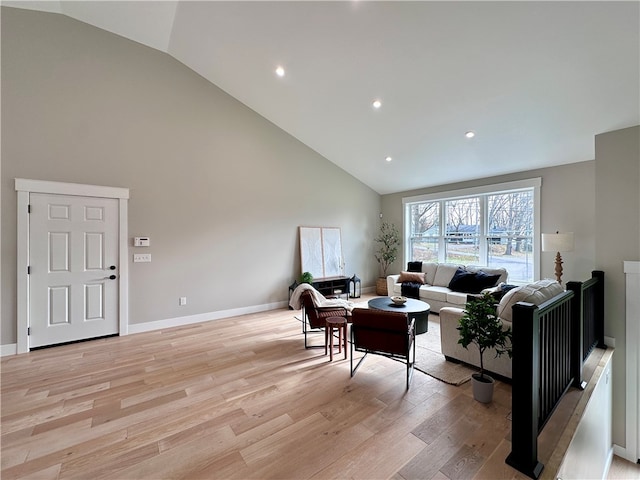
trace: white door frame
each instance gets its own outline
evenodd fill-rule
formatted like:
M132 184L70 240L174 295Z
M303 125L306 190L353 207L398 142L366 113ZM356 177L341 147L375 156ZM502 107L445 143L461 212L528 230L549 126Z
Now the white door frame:
M15 188L17 192L17 354L29 352L29 339L28 335L29 319L29 277L27 273L27 268L29 264L29 216L28 209L30 194L35 193L68 195L90 197L113 198L119 200L119 305L118 309L119 317L119 335L126 335L128 331L128 231L128 210L129 188L124 188L77 184L15 178Z
M626 428L625 437L625 447L615 453L633 463L640 462L640 356L634 346L640 343L640 326L638 322L638 316L640 312L640 300L638 296L640 289L640 261L624 261L624 267L626 290L625 311L626 309L626 327L625 342L626 358L625 421Z

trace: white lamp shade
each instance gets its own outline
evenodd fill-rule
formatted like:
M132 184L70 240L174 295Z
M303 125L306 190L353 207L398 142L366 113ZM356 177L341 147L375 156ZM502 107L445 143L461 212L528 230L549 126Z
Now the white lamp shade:
M573 232L560 233L556 232L557 233L542 234L542 252L566 252L573 251L574 247L574 236Z

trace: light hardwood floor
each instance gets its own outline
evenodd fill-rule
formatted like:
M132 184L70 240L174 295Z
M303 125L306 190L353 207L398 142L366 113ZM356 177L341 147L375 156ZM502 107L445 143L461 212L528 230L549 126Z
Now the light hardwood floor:
M280 479L335 478L390 479L527 478L503 463L510 450L510 385L498 382L494 402L486 406L472 400L469 384L455 388L416 371L410 391L404 389L404 365L386 358L369 356L353 379L349 376L349 361L339 357L330 363L322 348L305 350L299 322L293 316L300 313L283 309L165 330L56 347L2 359L1 479L150 479L171 478L234 479L267 478Z
M632 463L615 455L612 464L608 473L608 480L640 480L640 465Z

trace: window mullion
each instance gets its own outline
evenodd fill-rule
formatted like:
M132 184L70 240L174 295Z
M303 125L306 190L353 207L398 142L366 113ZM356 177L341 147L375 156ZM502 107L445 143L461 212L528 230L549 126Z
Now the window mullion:
M479 195L479 201L480 214L479 217L480 224L479 233L479 262L483 265L488 265L487 247L488 225L488 195Z
M438 203L440 204L439 210L440 209L439 215L440 219L439 246L438 244L438 263L445 263L446 253L445 251L446 247L445 237L446 225L446 214L445 209L446 201L442 200Z

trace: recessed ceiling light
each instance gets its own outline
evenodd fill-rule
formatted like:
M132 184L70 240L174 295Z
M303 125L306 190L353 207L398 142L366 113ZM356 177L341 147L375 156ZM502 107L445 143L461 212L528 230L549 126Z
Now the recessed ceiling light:
M387 156L386 158L385 156L385 159L387 162L391 162L392 161L392 157L391 156Z
M469 139L474 138L476 134L475 133L474 131L468 131L465 133L465 137Z
M373 101L372 105L375 109L379 109L380 108L382 104L380 100L378 99L377 99Z
M282 66L278 66L275 71L276 75L280 76L278 77L282 77L285 75L285 71L283 67Z

